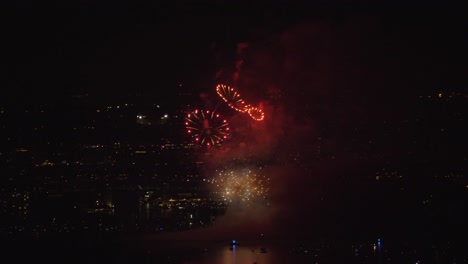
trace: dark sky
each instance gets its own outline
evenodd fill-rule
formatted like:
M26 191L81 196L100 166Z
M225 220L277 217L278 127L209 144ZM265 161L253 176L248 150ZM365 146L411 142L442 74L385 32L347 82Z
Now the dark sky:
M322 49L340 58L330 67L343 68L341 79L357 74L356 84L371 89L375 86L391 86L403 79L413 82L431 82L437 86L462 86L461 74L467 68L463 66L466 56L466 22L457 6L448 4L442 6L429 2L407 5L399 2L350 4L346 1L317 1L307 5L301 1L273 1L274 4L252 3L245 1L208 1L198 4L188 1L174 3L155 1L74 1L64 3L60 1L37 4L33 1L16 1L10 12L4 11L2 59L5 66L4 98L20 100L42 97L56 99L68 94L87 93L105 97L111 94L125 97L129 92L138 91L161 94L158 89L180 82L189 82L202 90L213 81L214 74L220 65L215 65L215 55L221 56L223 67L232 67L236 43L242 41L263 44L301 24L312 24L328 32L317 40L305 39L296 48L299 57L301 53L312 55L307 51ZM346 62L358 63L348 72ZM448 84L442 78L448 78L454 83ZM384 73L391 70L395 73L390 76Z

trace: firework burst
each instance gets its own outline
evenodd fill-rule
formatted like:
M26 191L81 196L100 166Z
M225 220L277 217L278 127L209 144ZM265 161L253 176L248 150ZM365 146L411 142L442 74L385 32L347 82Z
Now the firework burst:
M253 119L257 121L262 121L264 118L264 113L261 109L254 107L250 107L247 112L250 116Z
M270 179L266 176L248 168L241 168L243 169L223 170L219 171L217 175L209 181L215 189L215 192L220 198L229 203L240 202L250 205L250 203L261 201L267 201L269 194L269 183Z
M234 88L227 85L221 84L216 85L216 91L221 98L228 104L228 106L242 113L247 113L253 119L257 121L262 121L264 118L264 112L260 109L256 107L250 106L252 105L246 103L240 96L240 95Z
M222 84L218 84L216 87L216 91L221 98L228 104L228 106L235 110L243 113L247 112L247 111L250 107L240 96L240 95L234 88L227 85Z
M221 144L225 140L230 136L230 129L227 120L222 118L219 114L214 111L206 110L195 110L187 115L185 123L187 131L190 134L197 144L208 146L212 146Z

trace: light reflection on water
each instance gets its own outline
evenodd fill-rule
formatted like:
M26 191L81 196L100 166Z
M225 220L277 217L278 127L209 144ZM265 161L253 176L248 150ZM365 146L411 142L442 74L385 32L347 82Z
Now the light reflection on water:
M203 259L201 263L224 263L228 264L245 263L273 263L272 253L260 253L258 249L253 249L240 246L241 247L234 247L232 250L228 248L221 250L214 254L213 259Z
M315 263L314 258L314 253L310 252L310 254L296 254L292 252L293 248L277 243L262 243L247 241L235 247L231 247L228 243L212 243L204 244L203 242L193 247L190 254L183 256L184 252L180 252L178 260L170 263L199 264L228 264L269 263L273 264L292 263Z

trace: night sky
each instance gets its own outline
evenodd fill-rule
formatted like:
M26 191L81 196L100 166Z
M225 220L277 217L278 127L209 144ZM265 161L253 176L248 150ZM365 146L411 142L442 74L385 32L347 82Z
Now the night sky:
M246 234L263 228L272 234L297 236L321 231L321 225L338 226L344 229L334 231L355 234L352 228L362 221L357 215L370 217L369 208L354 206L353 212L342 210L331 218L320 218L319 214L328 214L336 208L359 204L360 200L379 195L376 191L359 184L369 172L385 166L406 170L422 181L428 172L455 167L465 169L463 165L467 158L466 129L461 121L451 122L457 115L466 118L468 41L468 21L460 6L453 3L442 4L419 1L410 5L402 1L361 1L359 5L346 1L317 1L307 4L302 1L274 1L271 5L253 1L204 1L204 5L188 1L174 3L155 1L82 1L37 3L33 1L16 1L15 6L8 9L2 23L2 104L19 105L57 103L75 95L84 95L97 105L123 101L138 92L151 100L178 103L173 95L179 84L191 87L197 95L193 104L209 106L216 104L215 86L219 81L234 85L246 100L266 111L265 122L252 121L242 115L232 115L231 124L237 136L227 143L222 150L212 150L206 155L198 158L213 166L238 157L267 163L272 180L272 201L275 210L260 208L228 212L225 222L210 231L196 231L208 236L226 231L229 236L241 230ZM455 94L459 100L449 106L425 107L420 98L445 98ZM323 161L314 160L319 144L329 157ZM395 207L383 198L377 201L388 203L390 210L381 214L389 217ZM355 160L355 152L370 153L366 159ZM339 226L338 220L349 216L349 225ZM240 42L246 47L237 53ZM375 224L371 228L378 229L381 225ZM243 64L236 69L239 60Z
M466 22L457 6L448 4L441 6L429 3L408 5L397 2L390 4L350 4L343 1L317 2L309 5L272 1L276 4L248 4L244 1L227 4L221 1L208 1L203 4L196 4L190 1L168 4L164 2L158 4L147 1L77 1L65 4L48 2L40 5L27 1L16 1L16 6L5 16L3 25L5 46L2 52L6 66L7 82L3 89L7 96L20 96L23 100L37 95L58 97L71 93L89 93L107 97L111 94L124 97L128 92L137 90L162 95L169 84L189 81L199 89L206 90L220 67L234 67L235 43L246 41L265 50L264 64L268 58L282 65L287 56L301 57L302 63L293 67L305 73L321 74L321 80L308 80L302 75L295 82L308 83L321 93L333 92L354 94L373 93L370 97L377 95L397 95L402 91L434 91L443 86L458 89L463 86L466 36L464 30ZM269 69L267 78L284 78L282 69ZM310 96L324 98L323 93ZM281 85L294 86L298 84L289 83Z

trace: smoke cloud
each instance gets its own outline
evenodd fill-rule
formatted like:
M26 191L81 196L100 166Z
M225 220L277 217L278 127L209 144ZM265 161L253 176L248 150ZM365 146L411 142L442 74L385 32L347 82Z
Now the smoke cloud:
M360 204L357 198L350 195L353 182L385 159L393 158L395 142L380 145L382 149L375 150L379 155L358 161L353 155L363 146L375 147L370 143L387 140L379 132L378 127L384 119L397 119L412 110L411 104L414 93L407 88L416 81L407 73L411 71L403 62L403 58L412 54L400 43L401 39L394 32L387 36L379 30L380 20L371 16L349 17L334 23L324 21L315 23L294 25L280 32L272 32L265 29L268 34L258 34L259 28L252 31L251 40L237 44L236 60L227 62L235 70L231 81L247 103L263 109L266 118L258 123L246 114L234 112L230 120L233 137L220 148L211 148L204 155L205 169L203 173L209 177L212 173L212 168L229 164L234 159L247 159L247 165L262 163L271 180L270 205L254 204L250 206L234 205L210 228L185 233L181 236L188 237L192 234L215 238L229 239L233 236L257 238L260 233L273 237L326 236L353 231L352 225L369 221L347 211L347 205ZM343 216L347 216L347 225L342 225ZM369 124L367 128L361 124Z

